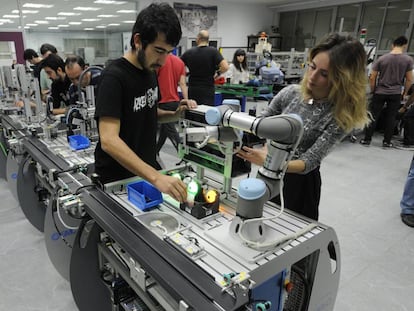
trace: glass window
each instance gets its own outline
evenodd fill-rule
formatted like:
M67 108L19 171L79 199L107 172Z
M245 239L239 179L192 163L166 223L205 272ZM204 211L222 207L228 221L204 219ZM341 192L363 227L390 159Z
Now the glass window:
M331 27L332 9L326 9L324 10L320 10L316 11L316 16L313 34L315 41L312 46L307 46L308 48L312 47L317 43L327 34L331 32Z
M316 39L313 34L315 19L315 11L302 11L298 13L297 25L296 23L295 33L294 48L299 51L303 51L306 48L310 48L314 46Z
M394 39L401 35L405 35L408 25L410 10L412 5L410 0L405 0L401 1L397 1L389 2L387 8L384 26L381 40L379 46L379 50L386 50L391 48L391 45Z
M346 5L340 6L338 7L337 16L335 23L335 31L339 31L346 32L352 34L354 34L354 32L356 28L357 17L360 5L361 4L355 4L351 5ZM340 29L341 23L342 20L342 30Z
M363 9L363 15L361 21L360 28L363 29L363 28L367 29L367 33L366 38L367 40L372 39L378 40L382 23L384 16L384 12L386 5L386 1L370 3L365 3Z
M283 34L282 39L281 46L281 50L284 51L289 51L293 46L294 34L295 30L296 12L286 12L280 14L280 21L279 25L280 33Z

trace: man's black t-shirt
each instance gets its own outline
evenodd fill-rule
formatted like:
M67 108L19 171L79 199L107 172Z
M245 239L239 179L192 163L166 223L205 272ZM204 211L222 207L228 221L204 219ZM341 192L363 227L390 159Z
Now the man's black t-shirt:
M220 63L223 59L223 57L216 48L208 46L198 46L186 51L181 57L181 58L189 70L189 97L196 100L198 104L214 105L214 95L215 91L214 86L214 77L215 73L218 68Z
M120 119L120 131L119 136L141 159L151 166L156 167L156 141L157 119L157 105L159 97L156 75L154 72L139 69L124 58L115 60L102 72L96 104L96 109L95 116L98 122L100 117L110 117ZM135 175L122 166L102 149L99 141L95 150L95 171L100 177L101 182L106 183L131 177Z
M208 46L199 46L186 51L181 57L181 58L189 70L189 86L193 85L200 86L205 86L210 87L214 85L214 76L217 69L220 63L223 59L223 57L218 50L212 47Z
M69 100L68 91L71 84L71 82L67 76L65 74L65 76L64 80L56 80L52 82L51 89L51 95L53 99L53 108L55 109L59 108L63 108L69 105Z
M32 64L34 65L30 65L30 69L31 68L33 72L33 76L38 79L40 80L40 72L42 68L40 65L41 64Z

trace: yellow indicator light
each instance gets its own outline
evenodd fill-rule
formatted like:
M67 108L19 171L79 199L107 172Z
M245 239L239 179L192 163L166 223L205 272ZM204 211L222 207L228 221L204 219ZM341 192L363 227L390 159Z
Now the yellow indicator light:
M216 190L209 190L205 195L205 201L208 203L212 203L216 202L218 195L218 194Z

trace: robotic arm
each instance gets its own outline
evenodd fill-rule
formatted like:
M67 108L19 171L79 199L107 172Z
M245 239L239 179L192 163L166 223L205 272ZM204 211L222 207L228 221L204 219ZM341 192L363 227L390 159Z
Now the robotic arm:
M268 147L268 154L264 164L259 170L258 177L266 183L267 190L266 201L279 194L279 189L278 185L286 170L288 162L300 141L303 133L303 126L301 118L297 115L291 114L273 116L261 118L234 111L233 105L223 105L221 106L212 108L207 111L206 116L207 123L211 125L221 125L226 127L230 127L246 131L270 140Z
M263 215L263 207L264 203L279 194L281 190L281 183L289 161L293 155L302 137L303 131L303 124L301 119L298 115L290 114L259 118L251 116L235 111L231 105L222 105L222 106L211 108L206 113L206 120L208 124L219 126L230 127L246 131L270 140L268 144L268 153L264 165L259 169L257 178L251 178L240 181L236 214L237 215L233 221L234 234L238 234L237 230L241 230L241 226L248 223L252 225L246 226L246 240L260 242L264 237L264 231L261 219Z

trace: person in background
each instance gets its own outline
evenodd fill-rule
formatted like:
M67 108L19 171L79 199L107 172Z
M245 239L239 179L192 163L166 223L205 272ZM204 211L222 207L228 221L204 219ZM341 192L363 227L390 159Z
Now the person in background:
M405 183L404 190L400 203L401 213L401 219L403 223L410 227L414 227L414 158L413 156L409 170L407 178Z
M369 113L367 109L366 92L366 55L363 45L351 36L334 33L328 35L310 51L309 64L300 85L290 85L282 89L262 112L262 116L270 116L285 113L297 114L302 118L304 126L303 136L294 155L287 165L283 191L285 207L310 218L317 220L319 216L319 206L321 191L320 165L322 160L332 149L338 143L351 131L355 128L363 128L369 121ZM267 148L257 149L244 147L237 153L240 157L258 165L262 166L267 154ZM276 197L273 201L280 204L280 197Z
M178 93L177 86L180 87L183 99L188 100L188 92L186 82L186 75L185 66L182 60L178 57L172 54L169 54L166 59L165 63L158 71L158 81L161 97L159 104L160 109L172 111L176 111L180 103L180 97ZM176 128L176 122L172 122L170 123L162 123L159 127L159 135L157 143L156 153L158 154L164 144L167 137L170 139L176 150L178 150L178 145L180 142L180 138Z
M52 54L56 54L58 53L56 47L51 44L47 43L43 43L40 48L40 52L43 58L45 58L49 55Z
M42 57L40 57L37 53L37 52L32 49L25 49L24 52L23 57L25 61L29 62L31 66L30 66L33 71L33 76L38 79L39 83L39 87L40 85L40 79L41 65Z
M30 63L32 71L33 77L37 78L39 82L39 89L40 87L40 80L41 72L44 71L41 66L41 63L43 59L32 49L25 49L23 55L24 60ZM19 107L24 107L24 102L20 99L18 99L15 104ZM36 106L34 102L29 103L34 110Z
M195 100L199 104L214 106L215 98L215 88L214 83L215 75L219 75L224 73L228 70L229 66L227 62L216 48L209 46L209 34L207 30L201 30L197 36L196 41L197 46L190 49L184 52L181 58L189 70L189 77L188 92L189 97Z
M78 105L79 102L86 102L86 95L83 89L87 86L93 86L95 96L96 98L98 84L100 80L102 69L98 67L92 67L83 74L81 84L81 93L79 93L79 80L82 74L88 67L87 67L83 58L76 55L69 55L65 61L65 72L67 76L72 83L69 87L68 93L69 103L70 107L66 115L66 123L68 128L67 132L68 136L75 134L75 130L79 128L79 124L84 118ZM80 99L78 94L82 94ZM95 98L93 100L95 103Z
M69 104L72 105L76 104L77 101L82 100L78 98L78 93L79 79L83 71L89 67L85 63L84 59L82 57L75 55L69 55L65 60L65 72L70 81L72 82L69 88L68 94L69 98ZM98 86L102 70L98 68L92 68L86 72L82 78L82 83L81 87L83 88L89 85L95 86L94 87L96 97L97 87Z
M238 49L234 54L232 62L229 67L229 69L226 73L226 78L231 80L228 81L232 84L243 84L248 82L249 80L250 74L248 68L246 56L246 52L242 49Z
M50 107L52 114L56 115L61 114L65 114L69 101L68 92L71 82L67 76L65 72L65 63L57 54L51 54L42 61L42 67L45 71L49 78L52 80L50 96L52 97L53 107Z
M403 104L398 111L398 115L397 119L402 120L403 138L401 144L396 144L396 148L406 150L414 150L414 85L412 85L405 100Z
M170 122L177 120L183 109L197 106L183 99L176 111L168 111L157 108L159 92L157 82L156 71L165 63L167 56L179 42L182 34L180 22L173 8L168 3L152 3L138 14L132 32L130 44L131 48L120 58L113 61L102 73L96 104L95 116L98 124L99 138L95 151L95 170L102 184L135 176L139 176L148 181L158 189L180 202L185 202L187 197L187 187L180 179L160 173L157 169L156 154L157 121Z
M373 64L371 73L369 78L370 84L370 90L373 95L370 104L370 110L373 119L369 126L364 129L364 137L360 142L362 145L369 146L376 127L377 121L382 111L385 117L385 123L384 136L382 146L386 148L394 147L391 141L394 131L398 110L401 104L401 96L405 97L413 82L413 76L412 72L413 66L413 62L412 58L404 53L407 47L408 41L405 36L400 36L393 41L391 52L382 56ZM383 109L385 102L387 106ZM401 89L404 88L403 95Z
M42 69L40 73L40 87L42 99L44 101L46 101L46 96L50 94L51 87L52 81L53 80L49 79L45 71ZM56 47L50 44L46 43L45 43L41 45L40 50L40 55L41 53L43 59L45 59L48 55L53 54L57 54L57 50Z

